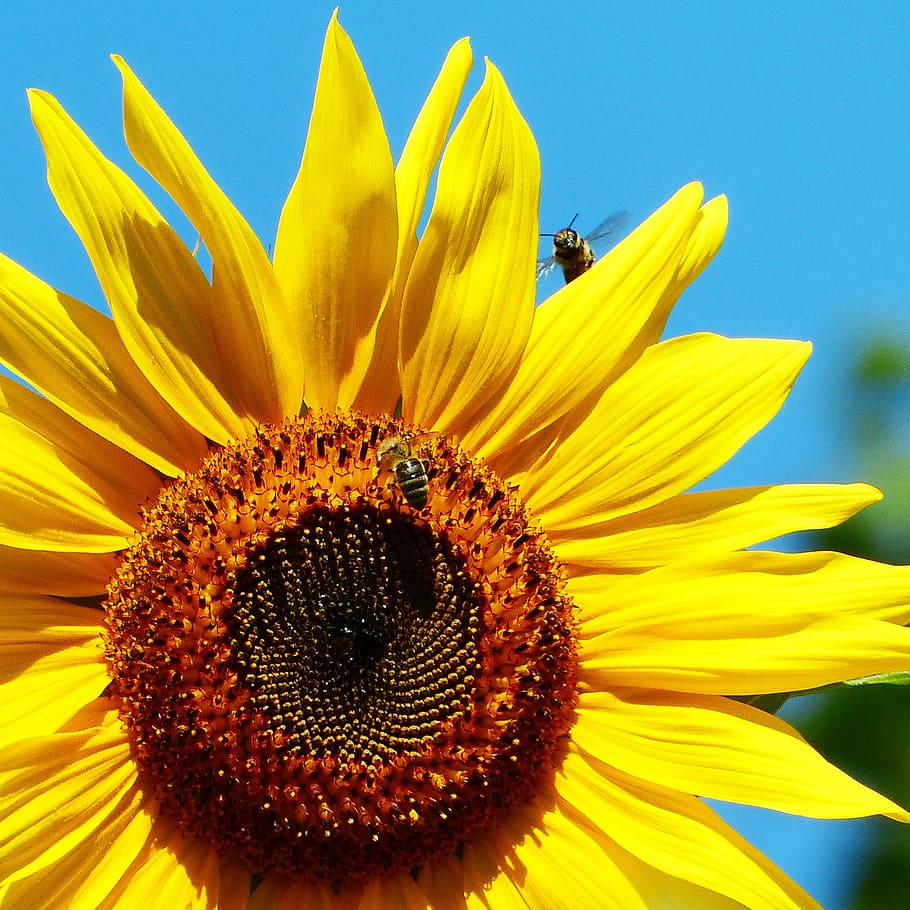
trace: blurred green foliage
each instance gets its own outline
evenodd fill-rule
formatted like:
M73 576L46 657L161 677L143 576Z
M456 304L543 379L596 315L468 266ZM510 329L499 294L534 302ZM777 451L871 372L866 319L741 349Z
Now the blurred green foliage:
M884 325L864 338L836 402L832 402L831 412L841 423L846 456L857 477L875 484L885 493L885 499L839 527L812 535L812 548L832 549L892 563L910 563L910 342L910 333L904 325ZM871 686L847 688L817 696L818 708L799 725L804 735L836 765L905 806L910 806L910 686ZM910 827L883 820L876 827L877 836L864 863L865 874L851 904L852 910L907 910L910 906Z
M857 355L836 403L832 402L832 412L841 420L845 452L857 472L857 477L875 484L885 493L885 499L837 528L818 535L815 544L888 562L910 563L910 393L910 332L894 326L884 327L865 341Z

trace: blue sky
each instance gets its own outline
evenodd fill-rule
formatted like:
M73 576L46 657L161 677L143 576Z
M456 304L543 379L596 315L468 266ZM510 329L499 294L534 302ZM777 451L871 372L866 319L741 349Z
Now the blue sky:
M449 45L470 34L476 58L489 55L502 71L540 146L543 170L541 229L557 230L578 210L580 226L591 226L616 209L629 209L639 221L686 181L701 179L709 194L727 193L732 217L725 247L711 268L684 297L671 322L672 334L694 331L812 339L816 352L780 417L716 477L717 485L855 479L854 457L842 435L836 399L853 339L880 320L899 318L898 330L910 335L910 257L908 251L910 114L905 67L910 11L898 2L621 4L494 3L358 3L341 6L340 21L354 39L376 92L396 155ZM268 244L299 161L330 2L160 3L52 3L3 3L0 20L0 250L65 291L97 304L102 298L87 259L46 189L43 157L29 121L24 89L34 85L54 92L101 148L149 190L151 183L128 158L121 132L119 78L107 54L121 52L182 130L213 174ZM749 816L742 828L829 908L842 907L845 873L864 824L784 822ZM174 209L151 192L168 217ZM469 86L479 84L479 64Z

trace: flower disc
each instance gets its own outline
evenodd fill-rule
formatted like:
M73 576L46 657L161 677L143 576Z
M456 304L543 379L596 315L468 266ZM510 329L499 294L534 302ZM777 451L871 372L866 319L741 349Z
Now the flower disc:
M553 766L572 720L576 687L576 653L571 602L563 595L560 567L512 490L442 437L430 437L390 420L351 416L311 416L258 431L254 437L214 452L197 472L169 485L146 510L142 528L109 587L106 650L113 684L139 765L158 799L183 829L242 859L252 872L307 878L333 885L415 867L439 851L455 849L532 793ZM383 457L397 437L404 442L404 470ZM426 501L419 509L400 478L422 486L426 474Z

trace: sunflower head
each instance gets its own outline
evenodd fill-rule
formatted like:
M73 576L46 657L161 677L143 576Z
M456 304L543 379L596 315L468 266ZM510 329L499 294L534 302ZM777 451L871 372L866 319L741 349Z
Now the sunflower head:
M572 611L558 562L540 529L533 527L515 491L442 437L419 463L428 492L418 509L400 476L390 483L376 469L391 452L416 461L408 433L392 418L311 416L268 428L212 454L197 471L167 485L144 512L138 535L122 558L106 597L106 650L115 698L138 764L161 806L184 830L239 858L253 871L328 882L334 886L424 864L437 850L454 850L531 796L554 766L575 705L577 651Z
M0 376L0 604L8 621L0 763L0 898L14 906L122 906L390 908L744 906L774 910L815 904L702 802L702 796L825 817L907 813L826 763L788 725L746 703L756 695L802 690L910 666L909 571L831 554L765 553L754 546L790 532L835 524L879 497L865 484L694 489L777 413L810 351L806 343L700 335L660 340L671 306L720 248L727 204L688 184L602 258L573 230L584 258L557 294L535 306L540 170L535 142L494 66L449 136L472 57L466 39L454 45L396 164L360 60L334 15L328 28L306 148L279 222L274 261L169 119L121 58L126 139L135 157L184 210L212 259L209 273L130 177L105 158L50 94L31 92L32 113L47 156L50 189L87 249L113 317L109 318L0 257L0 360L32 388ZM438 187L424 229L417 234L436 163Z

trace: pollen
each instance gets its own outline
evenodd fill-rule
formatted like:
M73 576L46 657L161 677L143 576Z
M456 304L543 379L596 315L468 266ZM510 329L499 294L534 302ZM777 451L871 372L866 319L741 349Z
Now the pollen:
M431 857L457 850L535 792L554 767L573 719L577 685L575 623L558 561L512 488L450 441L393 420L348 414L310 416L261 429L242 442L214 451L198 471L173 482L144 510L141 528L108 587L105 649L115 698L147 790L184 833L205 839L255 872L334 885L418 868ZM406 495L384 456L399 439L407 440L408 480L418 476L427 498Z

